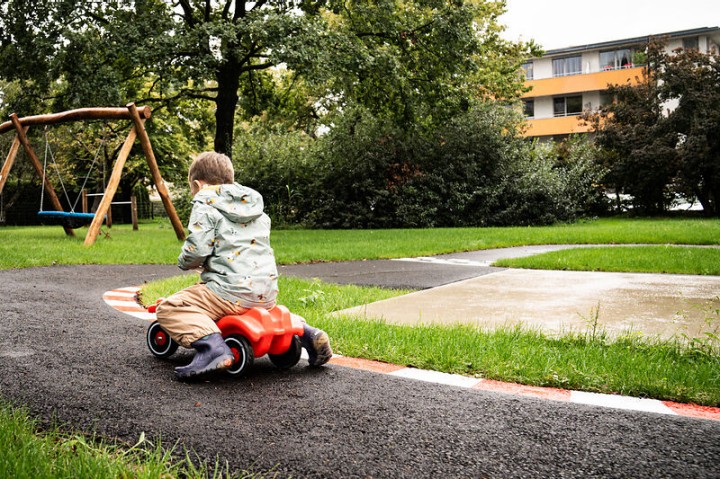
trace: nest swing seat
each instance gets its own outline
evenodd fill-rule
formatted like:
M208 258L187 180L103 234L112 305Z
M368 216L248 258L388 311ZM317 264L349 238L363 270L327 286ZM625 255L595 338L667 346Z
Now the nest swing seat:
M68 228L75 229L88 225L93 221L95 214L93 213L68 212L62 211L40 211L37 213L39 220L45 224L50 224L61 225Z

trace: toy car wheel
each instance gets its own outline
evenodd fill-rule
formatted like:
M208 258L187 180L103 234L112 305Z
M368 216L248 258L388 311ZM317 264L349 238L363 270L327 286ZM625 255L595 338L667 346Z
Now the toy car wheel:
M237 335L233 335L225 338L225 342L231 350L234 357L234 361L232 366L225 371L233 377L239 377L243 375L252 367L254 360L254 355L252 347L249 342L245 337Z
M299 337L293 336L289 349L284 354L268 354L270 361L277 367L281 369L288 369L296 365L299 361L301 357L301 345Z
M156 358L166 358L175 353L179 346L160 325L156 320L148 328L146 338L147 344L150 351Z

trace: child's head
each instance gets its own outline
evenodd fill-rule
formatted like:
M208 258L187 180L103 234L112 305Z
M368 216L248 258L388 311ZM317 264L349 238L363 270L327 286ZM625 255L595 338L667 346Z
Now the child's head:
M226 155L210 151L199 154L193 161L190 166L188 174L188 180L192 188L195 188L196 182L200 182L204 184L212 185L229 184L234 182L234 169L231 161Z

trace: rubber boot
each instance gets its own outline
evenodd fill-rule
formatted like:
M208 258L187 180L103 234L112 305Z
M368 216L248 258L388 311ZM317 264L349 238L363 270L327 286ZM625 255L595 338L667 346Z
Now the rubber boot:
M220 333L213 333L194 342L191 345L197 352L189 365L175 368L175 371L178 378L185 379L213 371L226 369L231 366L235 358Z
M304 323L303 330L304 328L303 336L300 337L302 347L305 348L308 354L308 362L310 366L320 366L328 362L332 357L332 350L330 346L329 337L324 331L312 327Z

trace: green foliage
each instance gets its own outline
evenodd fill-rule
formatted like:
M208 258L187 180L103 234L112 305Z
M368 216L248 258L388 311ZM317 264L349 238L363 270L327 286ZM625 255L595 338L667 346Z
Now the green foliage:
M305 193L301 197L305 204L300 209L306 216L308 224L321 227L357 228L389 226L394 210L391 204L390 191L395 185L387 183L392 179L394 168L403 176L399 181L404 181L411 173L402 169L406 160L404 139L399 129L390 122L377 121L367 110L357 108L342 116L331 132L321 138L316 157L313 161L314 178L302 188Z
M661 98L665 100L676 100L679 104L670 114L668 120L671 129L679 138L676 147L679 162L678 183L677 188L689 198L698 198L706 214L720 217L720 55L716 52L705 54L693 49L676 51L674 55L666 56L662 73Z
M500 40L498 18L504 8L503 2L410 1L385 0L378 2L305 1L217 2L155 0L86 2L39 0L35 2L11 0L0 5L0 78L18 86L17 95L4 99L8 110L34 113L93 105L119 105L130 101L155 103L168 109L168 120L184 109L178 99L200 100L214 106L214 149L231 154L237 106L246 118L272 113L297 114L298 121L309 132L314 118L351 104L363 105L376 115L409 125L420 122L440 123L477 97L517 97L523 85L516 72L523 58L536 51L535 45ZM279 80L274 67L285 66L287 77Z
M617 101L601 110L593 119L601 151L600 160L608 169L606 180L608 185L620 192L632 195L632 208L641 214L653 214L666 211L679 196L691 201L697 198L708 215L719 215L718 202L720 195L720 69L720 57L715 53L702 53L694 49L665 53L663 42L650 42L645 55L646 65L643 77L638 85L614 85L608 91ZM668 113L664 111L664 101L675 100L678 106Z
M677 169L675 146L677 136L667 129L658 87L659 75L664 58L661 43L650 43L648 47L647 64L640 82L635 86L628 84L611 86L608 91L617 101L603 108L594 119L597 132L596 140L601 149L600 162L608 169L607 184L618 192L632 195L633 211L643 214L656 214L666 211L674 199L668 188Z
M357 107L335 116L336 121L330 132L314 141L303 134L246 130L236 148L245 152L238 168L243 182L263 192L275 219L326 228L365 228L548 224L603 212L604 196L598 185L602 172L592 163L589 143L574 140L560 153L551 148L528 144L516 134L519 119L511 109L497 103L483 102L436 128L400 128L393 120L378 118L365 109Z
M533 44L506 42L499 38L498 16L505 10L502 2L461 2L440 0L407 2L384 0L377 2L336 2L334 13L326 15L332 28L330 34L332 47L324 53L323 67L329 67L332 74L327 79L333 92L342 96L347 103L362 106L378 117L389 118L398 125L411 128L418 123L440 125L458 112L467 108L470 101L480 98L516 98L524 86L517 73L524 58L538 52Z
M609 203L605 187L602 182L608 170L597 162L597 150L592 140L586 135L573 135L564 141L551 143L549 154L553 155L553 167L563 179L563 196L569 209L568 216L572 218L602 215L608 213ZM535 149L541 154L549 145L536 144Z
M308 193L307 188L317 173L310 160L315 143L308 135L301 131L287 131L280 128L267 128L260 124L239 130L236 136L235 156L234 161L236 181L260 191L264 195L266 210L276 225L287 225L302 222L302 217L299 208L304 201L300 196Z

